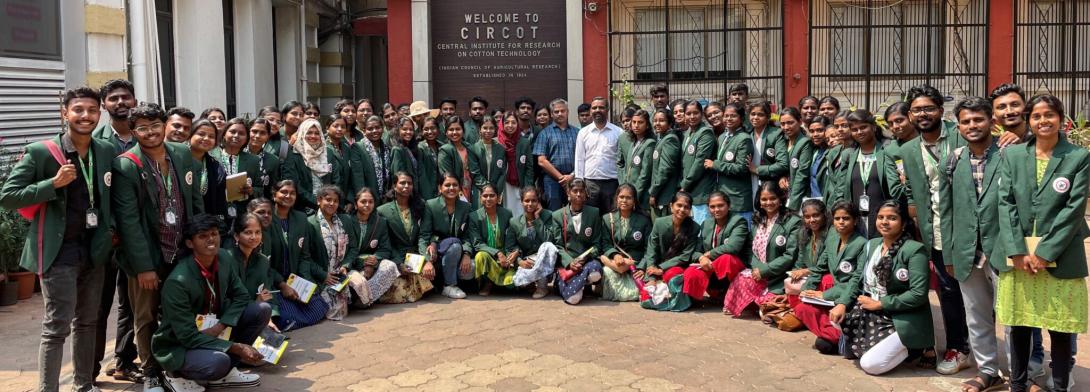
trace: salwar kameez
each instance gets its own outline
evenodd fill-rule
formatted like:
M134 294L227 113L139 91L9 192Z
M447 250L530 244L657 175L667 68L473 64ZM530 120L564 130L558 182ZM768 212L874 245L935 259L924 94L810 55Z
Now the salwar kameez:
M512 280L513 284L517 287L527 286L536 282L539 286L543 286L547 284L547 278L553 274L558 252L557 247L550 242L544 242L539 246L538 250L535 254L525 257L534 261L533 266L528 269L519 267L516 272Z
M730 285L724 299L724 312L737 317L751 304L760 305L774 296L767 290L767 282L763 279L759 280L754 277L751 270L747 269L740 272ZM756 228L752 245L752 250L759 261L765 262L765 251L773 225L769 223Z
M392 286L401 274L396 264L389 260L382 260L377 265L371 277L368 279L362 271L350 271L349 276L350 282L353 292L353 302L356 306L369 307L386 293Z
M388 304L393 304L412 303L421 299L426 293L434 288L432 282L419 274L413 273L402 273L395 279L390 287L378 300L379 303Z
M610 268L603 268L603 284L602 299L612 301L620 302L637 301L639 298L639 289L631 272L619 273Z

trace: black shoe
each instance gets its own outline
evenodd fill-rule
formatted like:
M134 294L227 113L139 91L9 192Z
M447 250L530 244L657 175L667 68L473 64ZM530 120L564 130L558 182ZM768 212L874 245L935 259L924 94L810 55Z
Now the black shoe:
M815 341L813 347L822 354L827 355L838 355L839 353L838 344L819 337Z
M111 375L115 380L122 381L126 381L135 383L139 383L143 382L143 376L140 369L135 366L136 365L120 365L116 367Z

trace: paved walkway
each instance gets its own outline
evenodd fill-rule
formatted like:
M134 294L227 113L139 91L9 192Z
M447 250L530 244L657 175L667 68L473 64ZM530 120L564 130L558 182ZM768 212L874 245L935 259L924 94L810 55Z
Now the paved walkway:
M808 332L786 333L766 327L754 319L731 319L713 308L677 313L647 311L630 302L622 304L593 300L578 306L566 306L556 296L539 302L519 296L499 294L488 298L475 297L457 302L434 296L416 304L379 306L371 310L355 312L341 322L329 322L291 333L291 344L280 366L262 368L262 391L558 391L657 391L680 390L703 391L957 391L959 381L972 375L969 371L950 377L904 366L883 377L868 377L849 360L818 354L810 348L814 336ZM37 385L36 357L42 309L40 296L0 310L0 336L5 354L0 359L0 391L30 391ZM1090 386L1090 356L1083 349L1074 375L1081 386ZM102 382L102 390L141 390L138 385ZM64 369L61 383L71 383L71 365ZM1090 338L1080 337L1080 346L1090 348ZM933 312L938 315L937 302L932 294Z

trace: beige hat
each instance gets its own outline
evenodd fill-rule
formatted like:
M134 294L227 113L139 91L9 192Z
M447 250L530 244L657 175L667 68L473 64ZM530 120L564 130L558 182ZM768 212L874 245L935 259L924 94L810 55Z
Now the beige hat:
M410 112L409 117L415 117L419 115L430 114L431 117L437 117L440 109L429 109L424 101L415 101L410 104L409 109Z

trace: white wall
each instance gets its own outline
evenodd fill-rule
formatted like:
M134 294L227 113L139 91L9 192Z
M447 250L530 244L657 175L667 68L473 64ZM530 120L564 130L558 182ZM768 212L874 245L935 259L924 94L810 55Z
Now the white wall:
M276 16L274 29L276 52L275 65L277 69L277 104L281 104L290 100L301 100L304 91L302 85L303 69L302 64L305 53L302 47L301 29L305 23L299 6L284 6L276 8Z
M234 23L236 98L238 113L250 113L254 116L260 107L270 105L277 105L275 86L275 66L272 18L272 0L234 0Z
M224 107L226 103L226 70L223 23L223 11L218 2L213 2L214 7L205 1L175 1L174 6L175 52L177 99L179 105L185 106L196 112L211 106Z

